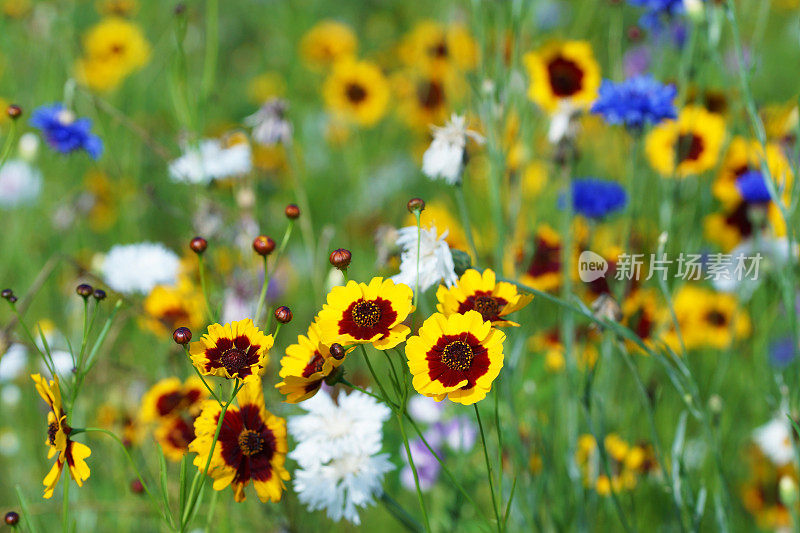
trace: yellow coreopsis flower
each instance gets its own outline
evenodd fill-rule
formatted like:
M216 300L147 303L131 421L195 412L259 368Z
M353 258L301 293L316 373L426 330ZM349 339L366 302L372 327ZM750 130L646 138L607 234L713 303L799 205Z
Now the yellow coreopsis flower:
M340 61L335 64L331 73L323 85L323 97L328 108L335 114L363 126L371 126L377 123L386 113L390 97L389 83L377 65L367 61L358 61L348 58Z
M246 319L236 322L228 323L224 325L212 324L201 340L191 343L189 351L193 364L202 375L213 375L231 379L236 378L249 380L260 375L263 371L268 361L268 355L274 341L272 335L266 335L254 325L252 319Z
M523 59L530 78L529 98L549 113L558 110L563 104L582 109L588 108L597 97L601 81L600 68L594 57L590 43L583 41L552 42L539 50L527 53Z
M325 20L318 23L303 36L300 46L300 54L307 65L313 68L330 67L338 61L345 58L354 57L358 44L356 35L350 27L345 24L332 20Z
M480 313L484 320L488 320L495 326L518 326L518 324L505 319L504 317L526 306L533 299L532 295L520 293L515 285L507 282L497 282L495 272L488 268L482 273L474 269L468 269L453 287L448 288L440 284L436 294L438 302L437 309L447 316L456 313L465 313L470 310L474 310Z
M76 64L77 76L80 81L93 89L104 91L116 88L128 75L144 66L148 62L151 52L150 45L137 25L119 17L108 17L90 29L83 38L84 55Z

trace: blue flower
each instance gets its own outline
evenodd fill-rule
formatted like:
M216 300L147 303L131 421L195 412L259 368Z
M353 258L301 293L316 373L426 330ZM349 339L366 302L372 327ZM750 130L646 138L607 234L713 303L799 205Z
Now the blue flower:
M601 218L615 211L622 209L627 203L627 194L624 188L616 182L593 178L573 179L571 188L572 196L572 206L574 211L589 218ZM564 203L562 197L561 206Z
M103 152L103 143L99 137L91 133L91 120L87 118L76 118L72 112L66 109L62 103L56 103L48 106L41 106L34 111L30 120L30 124L41 131L48 145L54 150L60 153L67 154L77 150L84 150L94 159L98 159Z
M603 79L598 97L590 112L602 115L608 124L622 124L631 129L642 129L646 123L655 124L667 119L675 119L677 115L673 101L677 93L676 88L672 85L663 85L650 75L640 75L618 83Z
M738 177L736 181L736 186L745 201L749 203L764 203L770 201L771 197L764 178L761 172L756 170L751 170Z
M791 338L786 338L775 341L771 343L769 348L770 360L775 367L784 368L789 365L796 356L798 350L795 350L794 343Z

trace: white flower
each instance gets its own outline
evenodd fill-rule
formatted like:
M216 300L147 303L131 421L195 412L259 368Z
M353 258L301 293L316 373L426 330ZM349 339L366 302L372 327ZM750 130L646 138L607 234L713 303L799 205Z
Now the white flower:
M453 114L449 122L443 127L432 126L433 138L432 143L423 155L422 168L423 173L432 179L443 179L450 184L459 184L465 161L465 150L467 138L471 138L478 143L484 143L483 137L476 132L466 129L466 117Z
M114 245L104 259L101 267L102 277L112 289L125 294L138 293L147 294L157 285L174 285L177 281L180 264L179 256L159 243L142 242L137 244L121 245Z
M14 343L9 346L7 350L0 360L0 383L11 381L20 376L24 371L27 364L27 348L23 345L19 343Z
M292 137L292 127L285 117L287 106L287 101L277 98L272 98L263 104L261 108L255 113L245 118L244 123L253 128L252 133L252 138L261 145L266 146L272 146L281 143L287 145L291 143Z
M436 226L432 226L428 229L420 228L418 233L417 225L398 229L397 245L402 249L401 258L400 273L391 278L396 283L403 283L415 289L417 281L417 251L419 247L419 290L424 291L443 280L447 286L451 286L459 279L454 270L454 263L450 249L445 239L448 233L446 230L441 236L437 236ZM419 246L416 241L419 233Z
M0 167L0 208L8 208L33 202L40 195L42 184L42 177L39 171L24 161L15 159L8 161Z
M169 171L172 181L199 184L206 184L214 180L244 175L249 173L252 169L252 159L251 148L247 142L238 142L228 147L224 147L218 139L206 139L199 142L199 146L190 146L186 148L183 155L169 164Z
M18 150L21 158L28 162L32 162L35 158L38 152L39 146L40 145L39 136L31 132L21 135L18 145Z
M777 466L783 466L791 462L794 457L794 451L792 443L792 429L789 420L784 417L779 416L754 430L753 439L763 453L767 457Z
M381 492L384 475L395 467L388 459L388 454L380 453L382 444L382 425L390 414L389 408L365 394L355 391L347 395L340 393L337 406L327 394L322 392L300 404L309 414L289 418L288 429L299 445L288 455L302 467L295 472L293 485L299 499L312 511L324 509L331 520L338 521L344 518L357 525L361 523L357 510L371 505Z
M580 130L580 124L578 120L580 111L567 102L562 102L556 112L552 114L548 131L548 139L551 144L558 144L564 141L571 141L576 137Z

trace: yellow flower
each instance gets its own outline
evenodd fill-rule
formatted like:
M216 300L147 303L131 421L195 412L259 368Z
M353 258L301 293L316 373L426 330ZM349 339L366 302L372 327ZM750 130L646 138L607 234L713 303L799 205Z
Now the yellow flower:
M397 115L410 127L427 131L431 124L440 124L446 121L450 113L452 103L456 96L463 94L463 80L454 74L444 73L428 74L415 70L409 70L393 76L392 83L398 100L397 107Z
M181 279L177 286L156 286L148 295L143 304L146 316L144 320L145 325L157 336L163 336L169 334L179 327L187 327L193 331L202 327L204 320L205 301L201 293L186 279Z
M198 415L187 418L184 416L176 416L167 418L160 422L154 433L154 437L161 447L166 458L171 461L176 462L180 461L189 449L189 445L195 438L195 430L193 425Z
M128 75L144 66L149 59L151 51L150 45L138 26L119 17L108 17L91 28L83 39L84 55L77 63L76 67L78 79L92 89L104 91L116 88Z
M578 108L587 108L596 100L601 81L600 68L594 57L590 43L584 41L552 42L538 51L525 54L523 60L531 81L528 93L529 98L545 110L551 112L555 111L563 104Z
M323 88L323 97L328 108L335 114L363 126L371 126L375 124L385 115L390 97L390 91L388 82L381 71L375 64L365 61L356 61L352 59L343 59L335 64L331 73L324 83Z
M286 395L286 403L298 403L316 394L325 379L332 375L343 362L345 358L338 359L330 354L330 346L322 341L320 329L316 323L311 323L306 336L298 335L298 342L286 348L286 355L280 360L281 368L279 375L283 380L275 386L281 394Z
M653 128L646 138L645 149L650 165L663 176L683 178L710 170L717 164L721 147L725 138L725 123L722 117L697 106L688 106L680 112L677 120L666 121Z
M318 23L303 36L300 46L300 52L303 59L309 67L317 69L331 66L341 59L354 57L357 47L357 38L349 26L333 20L325 20Z
M635 332L637 336L643 340L646 345L651 345L653 342L653 336L658 325L659 313L656 294L654 290L650 289L636 289L625 298L621 307L623 317L622 324ZM625 343L629 349L641 351L641 347L629 341Z
M519 293L516 286L507 282L497 282L495 272L487 268L482 274L475 269L468 269L453 287L448 288L440 284L436 294L438 302L437 307L438 311L446 316L456 313L463 314L470 310L478 311L484 320L490 321L494 327L505 326L518 326L519 324L504 319L503 317L524 307L532 300L533 296Z
M214 447L208 473L214 479L213 488L219 492L232 484L236 502L245 501L245 489L252 479L258 498L263 502L280 500L285 481L291 478L285 467L285 458L288 450L285 420L269 413L265 408L261 380L256 378L245 385L238 395L238 407L230 406L225 413L217 443ZM196 439L189 445L190 451L197 453L194 463L202 472L207 462L221 411L220 405L215 401L206 401L200 416L195 422Z
M254 325L251 319L246 319L236 322L228 323L224 325L212 324L201 340L191 343L190 352L192 362L202 375L212 375L224 377L229 379L236 378L249 380L261 374L268 361L268 353L274 342L272 335L266 335Z
M399 49L400 58L405 65L421 70L429 75L434 74L440 74L447 71L469 71L475 68L478 62L479 56L477 44L464 26L459 24L453 24L446 27L432 21L427 20L419 23L404 37Z
M534 241L534 251L527 270L523 274L520 281L524 284L542 291L554 291L560 286L562 278L561 266L562 262L561 253L561 240L559 234L547 224L538 227Z
M440 313L435 313L422 324L418 336L410 337L406 345L406 354L414 388L421 394L442 401L445 397L454 402L469 405L482 400L490 390L492 382L498 376L504 361L503 349L504 333L495 328L476 311L468 311L464 314L453 314L448 317Z
M317 321L323 341L331 344L335 342L345 345L370 343L377 349L386 350L394 347L404 341L410 332L410 328L402 323L413 310L412 299L413 291L406 284L395 284L392 280L375 277L367 284L350 281L344 286L334 287L329 294Z
M44 488L44 498L51 498L60 477L66 463L71 476L80 487L90 475L90 469L84 460L92 454L90 448L84 444L73 441L69 438L72 429L67 423L67 416L63 408L58 378L56 377L48 383L40 374L33 374L31 377L39 394L46 402L50 409L47 416L48 428L48 436L44 443L49 447L48 458L58 457L43 481Z
M200 379L195 376L191 376L183 383L176 377L163 379L150 388L141 399L140 417L143 422L158 422L186 413L195 414L199 413L200 404L208 397L208 392Z

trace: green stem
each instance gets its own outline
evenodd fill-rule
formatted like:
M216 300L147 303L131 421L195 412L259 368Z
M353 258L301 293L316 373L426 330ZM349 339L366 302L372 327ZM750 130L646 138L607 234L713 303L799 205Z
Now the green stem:
M402 412L398 411L396 415L400 429L404 447L406 452L409 465L411 468L414 478L416 491L425 526L425 531L431 532L430 523L421 488L418 473L412 455L407 435L406 435L403 416L405 411L403 407Z
M210 303L209 294L207 289L207 285L205 273L205 269L204 256L201 254L198 255L199 273L200 281L208 315L212 322L216 321L215 316Z
M65 475L64 478L63 490L62 513L62 531L67 533L70 531L69 516L69 497L70 475Z
M500 518L500 515L494 488L493 477L493 473L490 460L483 426L477 405L478 404L473 404L474 409L480 432L485 461L487 469L487 474L492 501L493 509L497 523L497 528L498 532L502 533L503 523Z
M219 0L207 0L206 9L206 45L204 61L203 74L201 85L202 96L205 101L207 99L214 84L216 71L219 42L219 26L218 22L219 16Z
M413 296L413 305L416 310L418 299L419 294L420 264L420 253L421 225L421 214L419 209L415 209L414 214L416 219L417 231L417 238L416 261L416 279L415 288Z
M417 533L416 532L422 531L422 525L414 518L395 500L384 491L380 496L380 500L389 513L409 531Z
M266 297L267 289L269 281L269 277L268 262L266 254L263 258L263 266L264 272L262 286L259 297L258 302L257 309L254 318L254 322L258 325L260 318L262 312Z
M455 185L455 194L459 209L460 214L469 246L473 255L474 262L478 262L478 253L473 236L469 213L463 190L463 184Z
M0 152L0 169L7 160L10 154L15 141L17 125L16 127L16 120L12 120L11 123L9 132L3 147L2 152Z

